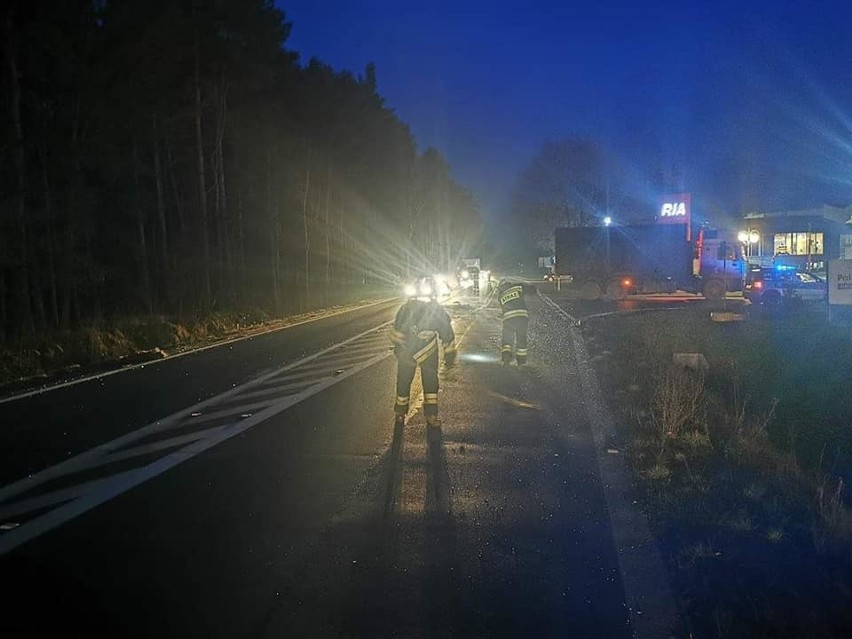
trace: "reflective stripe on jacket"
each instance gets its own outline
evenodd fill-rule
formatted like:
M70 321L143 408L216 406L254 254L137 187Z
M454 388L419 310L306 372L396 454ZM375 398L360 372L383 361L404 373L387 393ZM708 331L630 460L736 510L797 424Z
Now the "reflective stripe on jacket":
M526 303L525 295L535 290L533 287L521 284L510 283L498 288L497 296L501 306L502 316L503 320L519 317L529 318L529 313Z
M435 302L425 302L421 300L410 300L398 310L393 327L388 335L395 346L398 357L412 357L417 363L421 363L437 352L439 339L445 346L445 352L455 351L454 334L449 316L443 308Z
M502 319L506 320L517 317L529 318L529 311L526 309L515 309L513 310L508 310L503 312Z

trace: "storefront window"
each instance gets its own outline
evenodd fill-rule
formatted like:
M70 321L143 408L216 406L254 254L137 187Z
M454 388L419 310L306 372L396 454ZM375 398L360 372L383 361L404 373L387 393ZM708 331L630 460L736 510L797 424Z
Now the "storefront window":
M823 233L776 233L774 236L774 254L779 255L822 255L824 252L824 242Z

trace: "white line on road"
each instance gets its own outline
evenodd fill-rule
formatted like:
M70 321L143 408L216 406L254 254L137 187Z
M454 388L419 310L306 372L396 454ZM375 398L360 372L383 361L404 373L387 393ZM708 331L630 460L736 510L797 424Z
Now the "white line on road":
M115 476L106 481L95 490L3 534L0 538L0 556L33 539L153 478L219 444L278 414L318 393L387 358L391 354L387 352L378 355L365 362L296 395L289 396L257 414L238 422L224 427L213 429L203 438L142 468Z
M208 407L214 407L222 401L237 395L246 390L261 386L266 381L314 360L343 346L388 326L392 322L385 322L348 339L261 376L253 380L195 404L113 440L100 445L72 458L8 485L0 489L0 502L4 501L49 480L86 469L91 462L96 462L102 455L111 453L145 437L159 433L179 424L191 417L193 413L202 413ZM341 379L340 375L332 379ZM388 356L389 352L382 355Z
M597 374L589 362L583 338L572 317L550 298L542 295L541 299L557 313L572 323L569 329L581 381L583 402L594 436L596 454L626 599L634 637L644 638L677 636L676 631L683 628L665 566L645 515L635 503L629 491L632 486L632 475L622 455L611 455L606 452L607 443L616 437L615 424L597 381Z
M548 297L544 296L539 289L538 294L539 298L547 304L557 310L557 312L570 321L573 325L578 326L580 325L580 320L579 320L560 307Z
M0 520L7 521L34 511L63 503L99 488L109 481L115 481L119 474L114 475L67 487L15 502L0 507ZM134 471L125 471L122 476Z
M304 381L291 382L285 379L286 383L280 383L276 385L265 386L260 390L243 393L239 395L240 399L247 399L275 395L279 396L289 394L293 394L293 391L300 391L318 382L320 380L312 379Z
M191 425L204 423L225 417L236 416L244 413L258 410L262 410L276 402L275 398L270 398L266 400L248 403L241 403L221 408L192 417L182 425Z
M577 320L575 323L578 327L583 323L589 322L587 320L618 315L638 314L645 313L684 310L689 308L685 305L674 307L656 307L633 309L627 309L600 313L584 316L581 320Z

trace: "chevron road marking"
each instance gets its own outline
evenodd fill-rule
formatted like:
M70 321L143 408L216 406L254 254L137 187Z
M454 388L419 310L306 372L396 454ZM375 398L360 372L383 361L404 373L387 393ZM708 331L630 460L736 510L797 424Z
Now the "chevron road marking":
M125 435L0 489L0 522L10 525L0 535L0 556L144 482L149 480L186 461L389 357L391 353L383 331L387 322L339 343ZM110 470L111 465L130 461L143 456L148 462L132 469ZM108 475L91 478L92 469L101 469ZM357 352L349 352L346 347L351 344L359 346ZM11 522L9 518L22 516L22 522ZM73 478L78 473L86 473L86 478ZM209 422L210 426L200 429L196 427ZM149 456L164 453L151 461ZM307 379L305 367L311 365Z
M90 381L111 376L167 361L236 343L245 340L293 328L314 322L365 309L392 301L399 298L392 297L369 302L365 304L350 306L315 316L311 316L293 323L265 330L259 330L237 337L190 349L169 355L163 358L125 366L112 370L87 376L0 398L0 404L7 403Z

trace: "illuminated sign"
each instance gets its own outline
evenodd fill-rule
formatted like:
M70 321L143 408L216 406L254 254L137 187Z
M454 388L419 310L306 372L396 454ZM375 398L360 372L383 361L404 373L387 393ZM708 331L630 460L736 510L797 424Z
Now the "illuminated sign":
M848 260L833 260L829 262L828 275L828 292L829 304L836 305L852 305L852 261Z
M657 219L659 223L689 223L690 219L690 212L691 198L689 193L676 194L663 196L658 201Z
M682 224L686 225L686 239L690 239L691 205L691 195L687 193L666 195L659 198L656 218L657 224Z
M676 202L674 203L664 203L661 208L660 215L662 217L681 217L686 218L686 206L684 202Z

